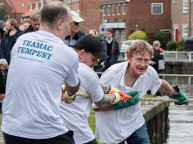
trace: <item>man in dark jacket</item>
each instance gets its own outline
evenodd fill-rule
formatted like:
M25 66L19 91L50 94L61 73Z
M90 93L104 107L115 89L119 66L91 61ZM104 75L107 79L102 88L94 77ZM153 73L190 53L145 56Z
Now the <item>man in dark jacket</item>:
M72 21L73 21L70 25L70 35L66 36L65 41L64 39L65 44L71 47L75 47L74 46L76 42L81 36L85 35L85 33L81 32L79 29L79 24L85 20L81 18L75 11L71 11L72 17Z
M39 30L40 24L40 11L37 11L35 12L30 16L31 24L27 29L19 34L19 36L26 33L35 31Z
M0 52L0 57L1 55L0 59L2 59L2 58L7 60L8 64L10 63L10 53L14 44L15 44L16 40L18 36L21 31L18 29L18 25L16 19L11 18L7 20L5 24L6 31L1 41Z
M117 61L117 60L120 54L119 49L119 44L117 40L113 38L113 30L109 28L107 30L106 28L105 35L106 38L105 39L104 46L108 56L110 57L105 61L104 66L105 64L104 70L108 69L110 66L118 62Z

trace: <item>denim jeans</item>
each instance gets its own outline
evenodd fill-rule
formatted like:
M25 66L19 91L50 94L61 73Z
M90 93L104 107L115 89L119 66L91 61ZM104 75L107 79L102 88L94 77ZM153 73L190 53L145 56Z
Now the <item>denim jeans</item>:
M127 143L128 144L150 144L150 142L147 132L146 124L143 125L143 126L138 129L131 135L126 139L120 143L118 144L125 144L125 140Z

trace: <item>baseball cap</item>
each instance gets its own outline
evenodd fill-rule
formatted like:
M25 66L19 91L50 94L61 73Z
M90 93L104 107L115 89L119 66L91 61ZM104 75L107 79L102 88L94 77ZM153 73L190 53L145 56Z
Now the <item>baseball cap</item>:
M74 11L71 11L72 16L72 20L75 22L79 23L84 21L84 19L82 19L79 15L79 14Z
M84 49L86 52L90 52L91 53L97 58L101 60L104 60L108 58L108 57L104 49L103 49L101 44L97 37L95 37L91 35L85 35L81 37L80 37L76 43L74 47L76 49L80 50Z
M160 42L157 40L156 39L153 43L153 45L159 45L160 47Z

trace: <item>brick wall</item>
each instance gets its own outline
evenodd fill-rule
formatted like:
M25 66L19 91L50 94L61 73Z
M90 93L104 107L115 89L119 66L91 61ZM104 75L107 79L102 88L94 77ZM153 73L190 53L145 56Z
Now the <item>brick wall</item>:
M126 15L122 15L122 7L121 10L121 15L117 16L118 15L112 16L104 16L108 23L112 21L116 22L120 21L124 21L126 25L125 28L125 36L126 40L127 38L131 32L136 30L136 25L138 25L138 30L143 30L148 34L150 42L154 41L153 40L153 36L155 32L161 29L171 29L171 1L169 0L131 0L130 2L126 2ZM85 20L80 26L81 30L87 33L89 29L94 28L98 30L99 32L99 27L101 23L102 19L102 14L100 6L99 8L99 3L107 1L110 2L110 0L89 0L89 2L86 0L81 0L80 3L80 9L81 15ZM163 15L152 15L151 12L151 5L152 1L154 3L163 3L163 7L164 7L163 11Z

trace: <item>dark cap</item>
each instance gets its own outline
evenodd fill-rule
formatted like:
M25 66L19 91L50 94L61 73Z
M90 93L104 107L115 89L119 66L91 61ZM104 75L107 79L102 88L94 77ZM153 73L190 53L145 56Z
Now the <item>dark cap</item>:
M97 58L101 60L104 60L108 58L108 57L105 51L102 47L102 45L98 38L91 35L87 35L80 37L76 43L74 47L76 49L80 50L84 49L86 52L90 52L91 53Z

